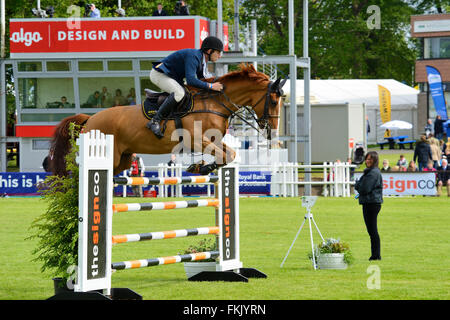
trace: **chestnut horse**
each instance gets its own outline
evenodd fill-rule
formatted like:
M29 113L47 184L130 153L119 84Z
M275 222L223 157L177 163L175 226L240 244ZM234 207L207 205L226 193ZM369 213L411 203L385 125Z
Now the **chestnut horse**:
M270 81L268 76L255 70L254 66L241 64L239 70L228 73L218 79L224 86L224 90L220 92L207 92L190 87L193 98L194 106L190 113L181 118L183 130L183 141L179 142L180 130L175 129L175 121L171 120L167 121L165 133L163 139L158 139L146 126L148 119L144 116L140 105L112 107L101 111L92 116L80 114L63 119L56 129L53 138L50 151L52 173L58 175L66 175L65 156L70 151L70 146L68 129L71 122L84 126L82 131L99 130L105 134L114 134L114 175L131 168L132 153L151 154L163 154L174 153L174 148L182 144L182 151L191 150L213 155L215 159L214 163L192 165L187 171L195 173L206 174L234 160L236 152L221 141L227 129L229 117L233 115L243 106L251 106L257 116L256 120L260 129L266 130L270 137L271 130L278 130L280 109L283 92L282 87L286 81L278 79L274 82ZM214 80L208 79L209 83Z

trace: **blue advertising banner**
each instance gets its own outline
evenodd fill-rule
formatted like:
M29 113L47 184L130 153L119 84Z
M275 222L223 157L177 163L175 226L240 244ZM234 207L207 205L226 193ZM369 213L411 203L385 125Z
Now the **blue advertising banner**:
M433 100L437 115L440 115L442 120L448 120L447 112L446 103L443 89L441 76L438 70L431 66L426 66L429 88Z
M240 184L239 191L240 194L263 195L270 195L271 172L257 171L241 171L239 174L239 180ZM186 196L198 196L207 194L207 185L182 185L182 194ZM160 186L143 186L143 192L145 193L153 188L158 194ZM123 186L118 186L114 188L114 194L120 197L123 193ZM145 177L157 177L159 173L155 172L146 172ZM127 195L131 195L133 194L131 186L127 186ZM249 184L248 182L260 182L263 184L259 185ZM189 176L194 175L186 172L183 172L182 176ZM211 184L211 194L214 194L214 186ZM170 187L169 190L170 195Z
M20 196L25 195L29 196L36 195L41 195L38 191L38 184L45 180L48 174L44 172L0 172L0 196ZM239 174L240 185L239 190L239 194L264 195L270 195L270 189L271 173L263 171L242 171ZM182 190L183 195L187 195L198 196L207 194L207 185L183 185ZM118 186L113 189L116 196L121 196L123 192L123 186ZM146 172L145 176L150 177L155 177L159 174L156 172ZM132 195L132 190L130 186L127 186L127 194ZM146 191L150 190L153 186L144 186L142 190ZM254 185L247 182L260 182L263 184ZM182 176L189 176L193 174L184 172ZM211 194L214 194L214 188L212 184L211 189ZM155 190L158 191L159 186L154 186Z
M44 181L48 174L44 172L0 172L0 196L11 195L39 195L38 189L37 185L43 181Z

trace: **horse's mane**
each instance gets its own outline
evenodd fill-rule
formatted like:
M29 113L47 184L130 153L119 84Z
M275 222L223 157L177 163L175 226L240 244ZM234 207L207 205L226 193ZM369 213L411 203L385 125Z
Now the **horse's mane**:
M218 79L219 82L225 82L231 80L236 80L242 78L248 78L258 83L264 82L269 80L269 76L263 73L257 71L252 64L240 64L239 66L239 70L227 73Z

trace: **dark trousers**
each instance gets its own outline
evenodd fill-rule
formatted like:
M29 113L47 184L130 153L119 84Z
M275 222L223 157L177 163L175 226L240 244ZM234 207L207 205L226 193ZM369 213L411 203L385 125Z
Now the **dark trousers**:
M380 239L377 228L377 217L379 212L381 208L381 204L363 204L363 215L368 234L369 234L371 243L371 257L376 258L381 257L380 252Z

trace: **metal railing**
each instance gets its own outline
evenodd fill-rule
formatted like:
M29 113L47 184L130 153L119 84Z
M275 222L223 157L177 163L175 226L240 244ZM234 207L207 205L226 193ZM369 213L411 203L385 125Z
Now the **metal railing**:
M240 172L253 171L262 171L271 176L271 181L256 181L240 180L239 185L253 186L270 185L270 195L281 197L299 197L299 186L306 185L323 186L322 193L323 196L340 197L351 197L351 187L354 183L351 170L357 166L346 162L324 162L323 164L309 165L304 165L285 162L286 163L275 163L267 165L239 165ZM180 164L171 165L165 164L160 164L157 166L145 166L145 172L149 171L158 172L158 177L181 177L186 170L188 166ZM158 187L158 197L184 197L182 185L166 185ZM304 181L299 178L306 171L316 173L320 178L315 181ZM206 187L206 196L210 197L214 192L212 183L205 183ZM123 197L126 197L126 186L123 187ZM124 174L126 177L126 170Z

